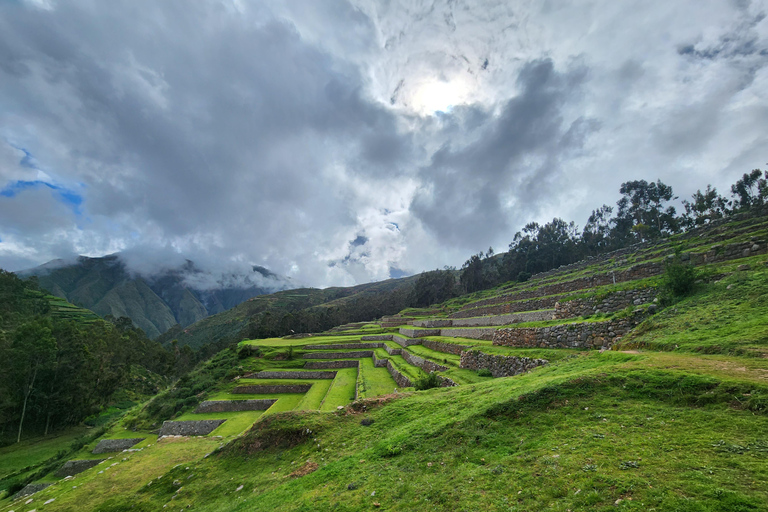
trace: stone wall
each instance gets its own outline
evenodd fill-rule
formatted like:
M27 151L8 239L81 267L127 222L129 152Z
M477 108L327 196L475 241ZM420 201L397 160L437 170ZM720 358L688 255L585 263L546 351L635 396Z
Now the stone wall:
M101 463L107 459L90 459L86 460L68 460L60 469L56 471L55 476L62 478L68 476L72 476L76 475Z
M451 314L451 318L465 318L476 317L484 315L495 315L551 309L564 296L552 296L526 300L489 305L464 309Z
M92 453L96 454L112 452L118 452L127 449L144 440L146 438L130 438L128 439L104 439L100 441L93 450Z
M386 359L386 366L391 375L398 386L402 388L408 387L412 387L413 385L409 378L404 375L395 368L390 359Z
M34 494L50 486L50 483L32 483L27 485L15 494L13 495L12 500L14 500Z
M392 340L396 343L405 348L409 346L414 345L421 344L421 340L412 338L408 338L401 336L393 335Z
M164 421L160 431L159 437L174 435L175 436L204 436L209 434L227 420L221 419L219 420L202 420L180 421Z
M375 353L372 357L374 367L387 367L387 363L390 359L381 359L376 357Z
M389 355L401 355L402 351L402 349L398 348L392 348L388 346L384 345L386 346L384 348Z
M239 394L270 394L293 393L307 393L311 388L312 384L290 384L288 385L247 385L235 387L232 391L232 393Z
M336 371L262 371L254 374L247 375L246 378L269 379L333 379L336 375Z
M345 344L314 345L308 345L303 348L306 350L346 350L369 349L382 348L386 345L383 343L349 343ZM391 341L392 335L388 335L386 339Z
M741 258L761 254L768 252L768 245L763 241L756 240L747 242L727 244L728 245L717 244L710 247L710 249L703 254L703 263L709 263Z
M362 341L392 341L392 334L388 334L386 335L371 335L363 336L359 339Z
M423 340L422 345L425 347L435 351L457 355L460 355L462 351L467 350L472 347L461 345L429 340Z
M497 329L496 327L479 327L475 328L445 328L440 330L442 336L451 337L457 337L484 340L491 340Z
M307 353L303 355L303 359L331 359L354 358L372 357L373 351L370 350L365 351L357 351L335 352L323 352Z
M635 305L636 306L652 302L657 297L657 290L654 288L644 288L632 290L620 290L609 294L599 301L593 297L560 302L555 305L554 317L558 319L572 318L582 316L588 316L597 313L610 313L617 312L629 306Z
M469 318L457 319L452 320L454 327L498 326L516 323L544 321L553 319L554 309L545 309L547 310L520 312L516 313L492 316L473 317Z
M412 365L417 366L429 373L436 371L444 371L448 370L448 367L438 364L406 351L403 351L402 356L405 361Z
M200 414L205 413L236 412L266 410L270 408L278 399L251 399L249 400L226 400L204 401L195 409L194 413Z
M504 328L497 331L493 338L493 345L520 347L559 348L583 348L587 349L600 348L606 348L619 339L639 323L646 315L638 314L630 317L602 322L593 322L573 323L537 328Z
M401 327L399 330L399 334L409 338L419 338L429 336L440 336L440 329L423 329L405 328Z
M451 319L424 319L420 320L415 320L412 325L416 327L430 328L434 328L447 327L453 325Z
M359 366L359 360L342 360L338 361L307 361L304 366L305 369L312 369L316 370L325 369L358 368Z
M494 377L506 377L515 375L526 372L536 367L548 364L548 360L522 357L486 354L477 350L470 350L461 352L461 359L460 368L475 370L485 369L489 370Z

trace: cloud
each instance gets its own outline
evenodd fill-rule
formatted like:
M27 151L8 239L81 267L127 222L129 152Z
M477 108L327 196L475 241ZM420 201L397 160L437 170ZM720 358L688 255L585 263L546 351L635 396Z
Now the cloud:
M745 171L764 164L767 139L768 23L762 2L725 2L702 9L693 1L640 3L629 7L603 0L575 3L512 4L501 0L414 2L294 2L275 4L229 0L181 1L125 0L107 3L76 1L2 2L0 13L0 191L0 267L15 269L74 254L94 256L123 251L136 272L188 257L214 276L259 264L304 285L341 285L388 278L394 269L409 273L461 263L469 254L492 245L502 250L519 228L530 220L546 221L556 215L583 223L592 208L615 201L622 180L662 178L683 197L711 182L722 191Z

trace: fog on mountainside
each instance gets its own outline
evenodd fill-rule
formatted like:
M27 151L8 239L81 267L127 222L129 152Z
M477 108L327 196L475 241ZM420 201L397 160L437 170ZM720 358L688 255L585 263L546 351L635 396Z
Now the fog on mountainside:
M55 260L35 268L18 272L21 277L37 276L40 286L57 296L94 311L101 316L128 317L152 339L176 325L187 326L210 315L225 311L252 297L294 287L289 280L262 267L255 266L218 274L202 269L190 260L184 260L179 264L173 262L174 266L148 265L152 260L151 255L146 259L143 267L132 265L135 255L126 258L121 253L96 258L80 256L75 261Z

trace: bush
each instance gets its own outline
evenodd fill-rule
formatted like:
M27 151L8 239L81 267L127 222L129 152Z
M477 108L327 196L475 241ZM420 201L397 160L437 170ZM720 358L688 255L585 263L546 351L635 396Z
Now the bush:
M518 275L517 277L517 281L522 283L527 281L532 277L531 273L525 271L521 271Z
M439 387L440 385L440 381L436 373L432 372L433 373L429 373L424 377L419 379L414 383L414 387L418 390L424 390Z
M478 376L483 377L492 377L492 373L489 369L485 368L483 368L478 370Z
M662 279L662 287L665 295L673 297L682 297L691 293L699 276L696 268L691 265L678 262L674 262L666 265L664 275Z

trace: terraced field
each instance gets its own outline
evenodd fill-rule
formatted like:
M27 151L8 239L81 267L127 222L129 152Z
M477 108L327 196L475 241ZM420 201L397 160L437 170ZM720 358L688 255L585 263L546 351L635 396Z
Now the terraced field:
M243 341L238 348L243 355L234 376L221 380L192 405L186 405L170 420L154 428L135 431L116 423L101 439L142 438L129 452L95 453L96 439L74 456L74 460L105 460L82 473L92 493L109 483L124 492L137 492L139 480L115 480L116 468L106 477L107 470L129 462L145 473L141 483L171 471L170 461L184 465L236 440L255 424L270 424L291 411L299 424L311 413L329 413L328 418L350 414L361 404L413 395L412 391L436 386L467 389L434 391L447 406L452 396L466 398L475 392L520 395L525 388L541 394L549 386L589 377L602 386L606 368L623 372L621 387L609 390L618 397L639 371L654 387L665 379L660 372L682 369L680 379L693 378L708 382L729 382L733 389L745 390L739 402L748 402L760 393L747 391L748 386L764 387L768 381L768 221L761 217L734 222L728 229L715 227L674 237L655 245L642 245L535 276L530 281L505 285L424 309L410 309L378 321L346 325L323 334ZM692 263L700 270L697 291L689 297L672 301L664 293L664 264L674 261ZM393 424L386 444L375 449L380 458L397 457L408 436ZM481 424L507 413L489 401L472 421ZM645 394L632 395L649 422L655 416ZM75 493L68 491L45 509L60 510ZM572 470L588 472L597 467L595 456ZM37 481L41 484L60 482L61 476L49 475ZM54 496L55 487L39 492L42 497ZM642 430L644 424L635 417L626 419ZM383 412L377 421L388 421ZM1 502L8 511L12 502ZM272 472L285 472L282 465Z

